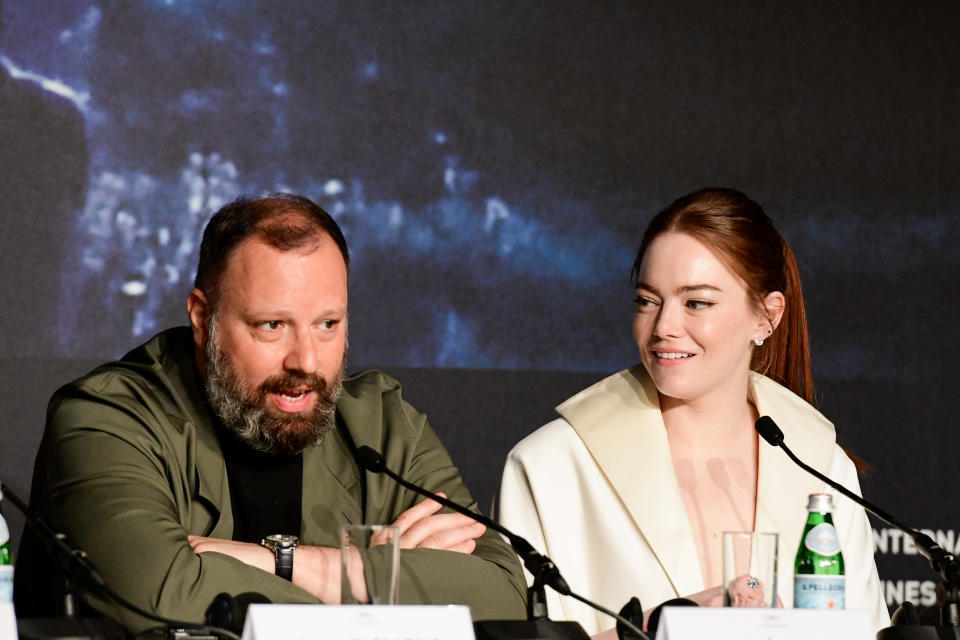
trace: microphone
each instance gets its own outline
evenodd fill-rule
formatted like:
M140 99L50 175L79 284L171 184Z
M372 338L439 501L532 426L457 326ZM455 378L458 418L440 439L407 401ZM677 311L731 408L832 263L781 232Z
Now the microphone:
M537 552L528 541L485 515L474 512L444 497L408 481L387 466L381 454L368 446L360 446L356 452L356 458L361 467L372 473L383 473L403 487L423 496L431 499L496 531L506 537L512 547L523 561L526 568L534 577L534 585L529 589L528 606L528 618L532 622L548 621L545 595L543 587L548 586L558 593L572 597L613 618L640 638L647 639L647 635L625 618L573 592L561 575L557 567L548 557ZM580 628L577 637L585 637L584 629ZM559 632L564 637L572 637L567 633ZM557 623L549 620L554 624L574 624L578 623Z
M942 611L943 618L942 625L955 627L960 625L960 609L956 600L960 584L960 565L953 554L947 552L934 541L931 537L904 524L892 515L885 511L801 461L786 445L783 432L769 416L762 416L755 422L755 429L764 440L772 446L781 448L793 462L805 471L822 481L859 505L882 521L902 531L912 538L918 549L929 561L934 570L938 572L953 595L953 602L948 596L947 603Z
M755 429L765 441L775 447L781 446L784 442L784 435L782 431L769 416L762 416L755 422Z
M251 604L271 604L270 600L262 594L255 592L245 592L234 596L225 592L221 592L214 599L205 611L204 621L206 625L227 629L237 634L242 634L248 609Z
M357 459L359 464L365 469L374 473L378 473L387 471L389 476L393 477L380 453L368 446L361 446L357 451Z
M27 525L35 532L46 549L48 554L65 574L88 591L104 599L111 600L126 609L142 617L165 624L171 630L175 630L183 636L200 635L213 636L235 640L240 640L239 636L225 629L166 618L140 608L122 597L109 586L97 568L85 552L72 544L64 534L58 533L37 513L33 510L5 484L0 481L0 496L9 500L25 517Z

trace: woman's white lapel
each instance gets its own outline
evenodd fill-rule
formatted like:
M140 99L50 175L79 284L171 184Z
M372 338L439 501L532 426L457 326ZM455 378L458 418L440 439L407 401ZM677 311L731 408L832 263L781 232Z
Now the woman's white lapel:
M567 400L556 409L574 428L635 523L637 528L673 585L678 596L686 596L704 589L695 543L672 462L656 389L640 364L603 380ZM790 568L806 516L805 496L823 489L821 483L795 466L784 453L760 440L759 448L758 491L755 530L780 532L781 573ZM806 462L824 473L829 470L834 449L835 437L833 426L807 403L781 386L762 376L751 373L751 382L760 415L771 415L784 432L787 443Z
M636 524L640 534L645 540L679 595L687 595L704 589L694 540L672 463L656 390L641 366L637 365L603 380L564 402L556 409L575 429Z

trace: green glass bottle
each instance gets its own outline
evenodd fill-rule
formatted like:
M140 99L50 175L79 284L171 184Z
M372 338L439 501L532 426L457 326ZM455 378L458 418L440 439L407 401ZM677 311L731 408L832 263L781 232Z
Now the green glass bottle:
M8 526L2 515L2 510L0 510L0 604L13 602L13 575L12 554ZM0 506L2 506L2 492L0 492Z
M808 517L795 560L794 577L794 608L843 609L845 600L844 563L837 534L832 519L833 502L831 494L811 494L808 501Z

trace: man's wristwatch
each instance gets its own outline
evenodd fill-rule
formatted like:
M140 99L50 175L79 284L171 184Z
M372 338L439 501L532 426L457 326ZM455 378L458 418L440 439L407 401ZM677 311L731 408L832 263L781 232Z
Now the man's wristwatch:
M294 552L298 543L298 538L292 535L278 534L274 534L266 537L261 540L261 545L273 551L275 555L275 574L289 581L292 581L293 562Z

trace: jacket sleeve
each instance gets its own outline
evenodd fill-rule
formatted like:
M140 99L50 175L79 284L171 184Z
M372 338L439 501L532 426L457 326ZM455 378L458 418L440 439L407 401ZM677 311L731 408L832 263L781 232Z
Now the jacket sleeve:
M532 477L516 447L508 454L503 473L498 497L497 512L498 520L517 534L525 538L537 550L542 553L549 553L540 512L537 506L532 485ZM548 612L553 620L574 620L573 613L566 610L565 601L554 589L547 588L546 593ZM527 584L533 585L533 576L524 569Z
M103 387L70 390L51 401L47 427L38 457L32 494L35 506L78 546L86 551L109 585L124 598L148 612L187 622L201 622L206 608L218 593L258 592L275 602L317 602L310 594L283 580L220 553L194 554L188 542L187 534L230 536L231 523L224 524L217 505L194 495L198 479L189 477L193 468L183 462L195 453L196 442L182 434L183 425L164 424L163 417L151 411L152 400L146 395L108 393ZM135 632L158 624L131 613L111 602L90 598L90 604ZM125 384L119 378L106 385Z
M445 604L469 604L474 620L525 618L525 582L517 555L498 533L488 529L478 541L473 554L427 549L402 549L399 598L402 603ZM385 430L379 445L388 466L410 481L434 492L442 492L451 500L476 511L477 506L446 450L423 415L401 400L397 394L386 394L384 401ZM404 490L386 476L369 476L367 489L368 521L392 522L398 515L421 500L417 494ZM378 505L385 508L376 515Z
M890 617L884 600L874 557L874 542L872 528L864 509L843 496L837 496L835 512L835 523L845 560L846 598L846 609L863 609L870 612L875 628L879 630L890 626ZM858 495L861 491L855 465L838 445L835 450L829 476ZM825 487L825 491L832 492L831 488Z

